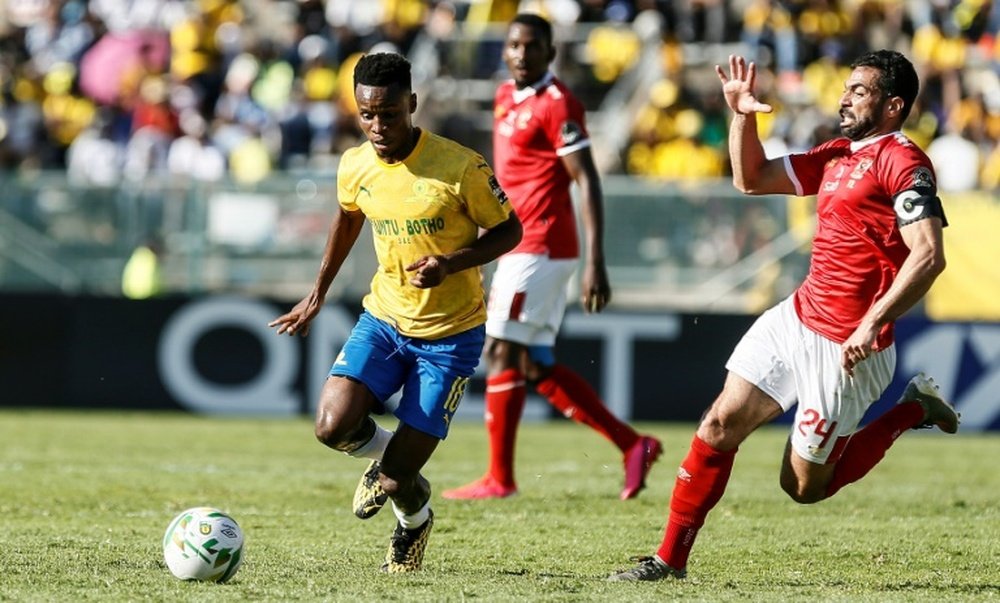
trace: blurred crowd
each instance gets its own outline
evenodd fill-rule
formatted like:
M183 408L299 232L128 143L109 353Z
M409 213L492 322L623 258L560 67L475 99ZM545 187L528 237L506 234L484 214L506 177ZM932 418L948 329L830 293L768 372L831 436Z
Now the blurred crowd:
M693 70L685 49L698 42L734 45L759 64L757 93L776 110L758 117L767 152L772 156L806 149L837 134L839 101L852 59L866 51L889 47L903 52L914 62L921 79L921 93L904 131L933 157L942 190L1000 190L1000 47L996 40L1000 25L1000 2L993 0L696 0L670 3L661 45L662 79L655 84L634 123L632 137L623 161L630 173L670 179L695 179L728 175L726 143L728 115L719 93L717 78L707 64Z
M200 181L231 179L245 184L260 181L277 168L317 167L357 140L350 81L353 65L362 52L377 48L406 52L414 34L423 26L430 5L419 0L240 0L7 0L0 30L0 169L66 169L72 180L104 186L154 176L185 177Z
M408 54L421 34L444 40L458 21L503 24L521 9L542 12L560 28L587 23L589 33L579 53L588 68L566 77L611 85L639 63L644 48L637 30L645 14L657 14L660 78L630 118L631 135L621 157L624 172L664 179L719 177L728 174L727 116L713 69L696 49L712 47L745 52L759 64L758 90L777 110L760 121L769 154L805 148L837 133L837 102L852 58L870 48L896 48L917 64L923 88L906 130L936 160L943 190L1000 189L1000 44L1000 0L216 0L6 0L0 30L0 169L66 169L72 180L103 186L160 175L209 182L225 179L253 184L275 170L328 167L339 152L358 141L351 84L353 65L363 51L393 50ZM492 56L481 72L492 78L500 63Z

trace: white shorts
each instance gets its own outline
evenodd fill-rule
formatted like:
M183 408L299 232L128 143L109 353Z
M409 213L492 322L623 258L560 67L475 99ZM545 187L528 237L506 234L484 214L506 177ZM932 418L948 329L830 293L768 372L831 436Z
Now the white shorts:
M797 316L793 300L789 297L764 313L758 318L736 346L726 365L727 369L745 379L778 402L786 412L798 402L791 434L792 449L805 460L820 464L837 461L848 436L853 433L869 407L877 401L891 381L896 361L896 351L894 345L871 355L855 367L852 378L841 367L841 345L806 328Z
M486 333L491 337L530 346L553 346L564 315L567 302L567 287L578 265L577 259L562 259L554 260L545 255L519 253L501 256L492 278L487 311Z

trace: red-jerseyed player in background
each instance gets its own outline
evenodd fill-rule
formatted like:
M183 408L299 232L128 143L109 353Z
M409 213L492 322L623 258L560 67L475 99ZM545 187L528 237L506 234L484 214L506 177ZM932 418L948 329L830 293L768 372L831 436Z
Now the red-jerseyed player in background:
M499 179L524 227L522 242L499 260L489 295L486 352L488 364L485 417L491 455L487 473L478 481L442 494L445 499L503 498L517 492L514 470L515 439L529 383L565 416L591 427L616 445L624 455L625 483L620 498L631 499L641 490L650 467L662 450L658 439L641 435L610 413L591 386L580 376L555 360L553 348L567 302L566 288L576 268L580 252L570 188L575 181L579 188L586 245L580 299L586 312L601 312L610 300L611 293L604 261L602 192L584 120L584 107L548 69L555 56L550 23L536 14L518 14L508 28L502 56L513 78L498 87L494 104L493 162Z
M707 515L724 493L738 447L753 430L798 404L780 475L781 486L795 502L807 504L824 500L871 471L899 435L910 428L936 426L950 434L958 430L958 416L928 377L919 374L910 381L897 405L862 429L856 429L866 410L881 396L893 377L895 362L893 321L921 299L945 265L941 228L947 223L937 194L933 168L927 156L899 131L918 93L918 79L912 64L898 52L882 50L864 55L854 62L840 101L841 136L807 152L774 159L766 158L758 135L755 114L772 110L754 97L755 64L731 55L728 74L716 67L726 101L733 112L729 140L734 186L748 194L817 195L817 222L810 271L797 292L762 315L739 342L726 365L729 372L722 391L704 417L676 477L665 534L656 555L638 559L638 566L611 576L610 580L650 580L685 576L689 551Z

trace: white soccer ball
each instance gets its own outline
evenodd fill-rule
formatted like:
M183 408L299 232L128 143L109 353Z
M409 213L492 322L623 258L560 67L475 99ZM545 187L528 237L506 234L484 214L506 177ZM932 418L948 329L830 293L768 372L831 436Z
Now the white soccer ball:
M176 577L183 580L225 582L234 576L243 561L244 536L241 529L234 519L218 509L209 507L195 507L183 511L170 522L163 539L164 559L169 570Z

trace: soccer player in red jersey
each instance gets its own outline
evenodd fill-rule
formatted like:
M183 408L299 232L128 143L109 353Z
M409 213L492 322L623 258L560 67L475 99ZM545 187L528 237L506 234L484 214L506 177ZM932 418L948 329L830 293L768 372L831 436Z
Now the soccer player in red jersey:
M637 495L653 462L662 450L658 439L641 435L611 414L589 384L571 369L556 362L552 348L566 307L566 287L578 264L579 246L570 187L574 181L579 187L586 240L586 250L581 289L582 304L586 312L601 312L610 300L611 292L604 262L602 192L584 120L584 107L548 69L555 56L550 22L536 14L518 14L509 25L502 56L513 78L500 86L495 95L493 144L495 173L522 222L524 233L520 245L499 259L489 295L486 346L488 366L485 419L490 445L489 469L481 479L441 495L450 499L502 498L517 492L514 470L515 438L529 383L565 416L595 429L623 452L625 484L619 498L628 499Z
M609 577L613 580L652 580L685 576L689 552L707 515L724 493L738 447L753 431L798 403L780 474L781 487L796 503L820 502L866 474L882 459L897 437L907 429L936 426L946 433L957 432L959 417L928 376L913 377L896 406L858 431L863 415L890 383L895 366L893 322L922 298L945 266L942 233L946 220L936 189L934 170L926 155L900 131L918 93L918 77L911 63L898 52L881 50L856 59L840 100L841 136L803 153L768 160L757 132L755 113L773 110L754 96L755 64L730 55L728 77L721 67L716 67L726 101L733 113L729 139L734 185L746 194L817 195L817 223L809 274L794 294L760 316L737 345L725 367L729 372L721 393L708 410L677 473L664 537L655 555L641 558L635 567Z

